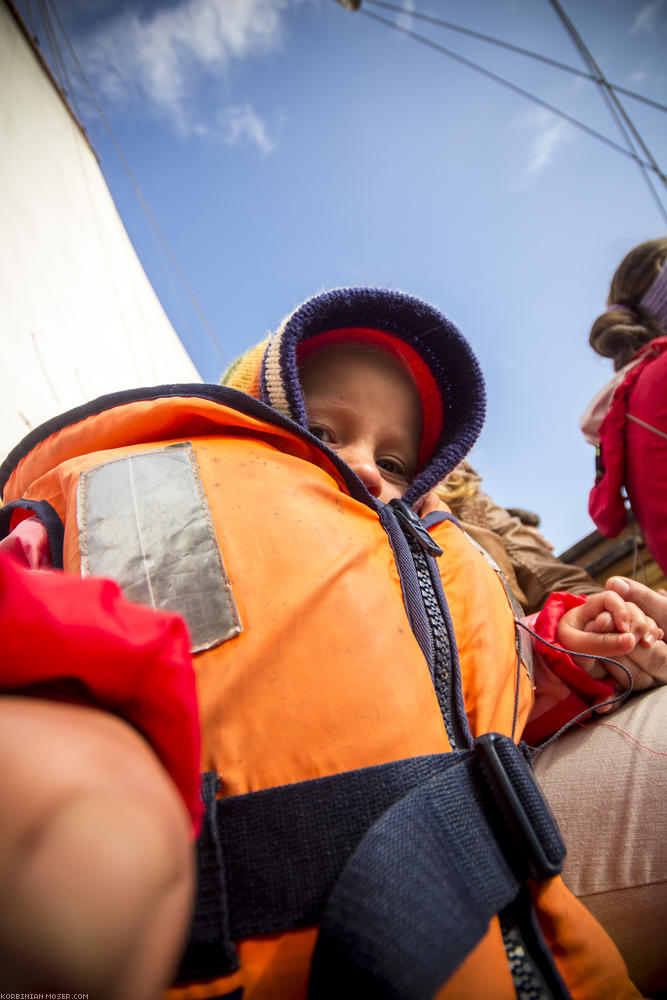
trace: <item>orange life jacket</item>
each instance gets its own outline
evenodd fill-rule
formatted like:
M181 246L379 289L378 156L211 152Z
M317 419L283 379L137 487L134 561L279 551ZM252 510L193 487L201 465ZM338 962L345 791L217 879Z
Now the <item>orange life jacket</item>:
M128 595L182 612L190 628L195 657L202 736L202 770L217 776L217 800L303 784L412 759L447 754L487 731L519 737L533 700L527 667L518 663L513 610L497 576L443 507L442 520L432 516L429 535L443 553L435 557L424 550L424 529L401 522L401 514L375 502L345 466L296 425L248 396L215 386L173 386L104 398L33 433L6 461L4 500L47 500L64 524L63 567L68 572L110 575L118 579ZM571 997L583 1000L617 1000L637 996L615 946L556 876L530 885L539 924ZM235 939L238 969L172 988L170 1000L230 996L253 1000L305 997L317 928L315 924ZM492 918L484 935L437 994L441 998L515 996L498 919ZM451 616L450 627L435 578L426 601L419 576L436 568Z

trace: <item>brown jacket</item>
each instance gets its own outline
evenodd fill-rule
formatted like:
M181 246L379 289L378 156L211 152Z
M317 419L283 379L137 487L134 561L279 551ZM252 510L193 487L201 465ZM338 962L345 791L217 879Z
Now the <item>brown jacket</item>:
M450 507L466 532L488 552L505 575L513 591L527 614L540 610L552 591L562 590L584 595L598 592L603 589L583 568L562 562L540 541L537 533L494 502L490 496L479 491L475 496L457 503L448 501Z

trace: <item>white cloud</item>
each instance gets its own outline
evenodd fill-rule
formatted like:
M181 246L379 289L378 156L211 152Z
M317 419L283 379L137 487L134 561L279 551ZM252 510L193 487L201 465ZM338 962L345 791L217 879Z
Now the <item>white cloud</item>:
M571 131L566 121L558 118L546 110L535 110L521 116L517 123L522 128L528 128L533 132L527 157L520 180L520 184L525 184L535 177L551 167L555 163L558 152L566 142L570 141Z
M232 61L267 52L279 46L283 35L283 15L286 8L303 0L181 0L175 5L163 8L143 17L129 8L104 24L85 42L87 70L106 96L117 101L144 98L152 106L168 116L179 130L189 132L206 130L202 123L191 121L187 103L202 72L218 77L223 75Z
M554 162L557 150L565 138L567 127L567 123L561 119L542 128L534 138L530 155L526 168L528 174L539 174Z
M275 143L269 136L265 124L249 104L228 106L219 113L219 124L222 130L223 139L227 145L233 146L244 143L250 143L256 145L261 152L266 155L275 148Z
M630 30L630 34L637 34L641 32L647 32L654 31L657 26L657 17L664 0L653 0L640 9L636 15Z
M414 11L414 0L404 0L402 6L404 13L400 14L397 19L397 23L403 28L407 30L412 30L414 26L414 22L411 15Z

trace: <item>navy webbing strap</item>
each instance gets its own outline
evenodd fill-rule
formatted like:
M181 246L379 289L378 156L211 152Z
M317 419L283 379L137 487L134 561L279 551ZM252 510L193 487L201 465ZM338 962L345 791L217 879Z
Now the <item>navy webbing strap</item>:
M196 846L196 895L189 940L177 980L207 978L232 972L239 967L238 955L231 936L226 883L226 868L221 849L216 796L218 788L218 778L212 771L202 775L202 799L205 810L201 829Z
M432 997L483 937L491 919L515 901L527 876L533 873L543 878L560 870L564 851L561 839L521 754L509 739L491 734L476 742L478 754L453 771L438 775L403 798L374 824L350 859L329 900L323 916L312 967L309 1000L330 1000L346 995L362 996L367 1000L421 1000ZM540 997L561 998L569 995L545 947L530 955ZM494 802L490 802L486 782L493 791ZM527 950L527 933L522 939Z
M565 848L522 754L509 738L492 734L477 741L475 749L406 760L215 801L215 775L204 776L207 814L198 846L198 891L191 938L178 979L184 980L225 974L238 966L233 940L315 924L323 920L311 996L323 996L330 980L328 952L342 968L340 950L350 951L345 975L369 975L376 983L396 980L398 992L377 995L426 996L430 993L401 992L404 975L414 982L418 965L427 965L416 981L442 982L484 934L490 918L516 897L522 880L531 875L542 879L560 871ZM371 934L386 945L379 962L364 972L364 922L374 924ZM450 913L453 932L438 940L442 910ZM339 979L339 990L348 995L348 983ZM429 913L420 913L420 899ZM430 968L437 956L437 973Z
M398 799L440 771L457 766L461 755L454 753L408 759L242 795L216 800L218 780L212 771L202 775L202 795L206 811L197 846L197 891L189 941L179 974L179 981L225 974L239 967L233 940L318 923L329 895L349 857L371 825Z

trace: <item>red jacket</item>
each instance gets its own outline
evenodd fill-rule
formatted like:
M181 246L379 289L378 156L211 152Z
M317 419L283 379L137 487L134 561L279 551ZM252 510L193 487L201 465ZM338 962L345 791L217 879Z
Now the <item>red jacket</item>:
M193 820L195 834L199 827L201 812L198 763L200 742L194 676L185 625L177 615L155 611L127 601L114 581L96 578L82 580L63 573L32 571L20 565L21 537L14 544L16 560L0 550L0 629L2 636L2 657L0 663L0 692L87 704L114 712L135 727L150 743L179 790Z
M602 534L612 537L620 533L627 521L623 487L647 544L663 571L667 569L667 336L653 341L643 349L623 380L614 392L608 412L600 426L597 479L589 498L589 512Z

